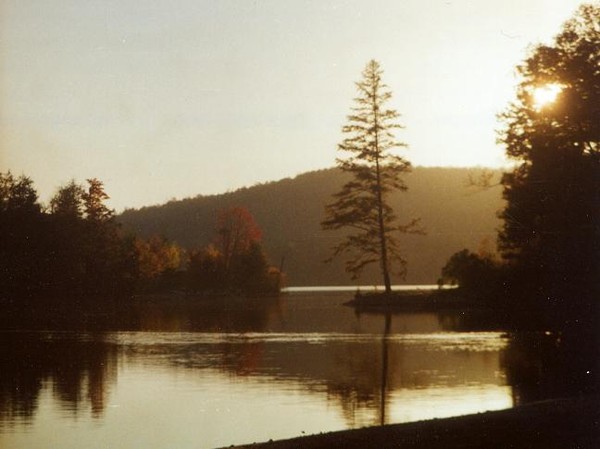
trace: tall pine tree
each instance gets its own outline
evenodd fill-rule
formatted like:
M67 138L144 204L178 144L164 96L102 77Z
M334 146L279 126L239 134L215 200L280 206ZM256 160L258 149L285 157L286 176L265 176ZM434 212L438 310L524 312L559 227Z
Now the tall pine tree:
M346 270L356 279L365 266L372 263L379 263L386 293L391 293L391 272L395 265L399 274L404 275L406 262L401 256L397 234L403 232L416 232L417 219L405 224L399 224L397 217L388 202L390 192L407 188L400 176L410 170L410 162L391 151L407 145L395 139L394 131L403 127L398 123L399 113L386 106L392 95L382 80L382 71L378 62L371 60L363 72L363 79L355 84L359 94L354 100L355 104L342 131L347 136L338 146L338 150L348 154L348 158L337 158L337 165L344 172L350 174L351 178L334 197L334 201L326 207L326 215L322 228L329 230L350 229L343 241L334 247L334 256L347 254Z

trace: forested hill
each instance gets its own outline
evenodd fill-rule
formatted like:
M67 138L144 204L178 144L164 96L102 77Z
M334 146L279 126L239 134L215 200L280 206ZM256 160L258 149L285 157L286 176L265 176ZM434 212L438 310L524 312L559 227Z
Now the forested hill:
M218 209L234 206L246 206L263 230L263 244L272 264L278 265L283 261L283 270L287 275L288 285L352 285L356 283L344 272L342 260L323 263L331 254L330 249L341 236L338 232L321 230L320 223L323 218L325 204L331 201L331 195L338 190L346 178L338 169L328 169L303 174L299 176L214 196L200 196L136 210L127 210L118 217L125 227L144 236L159 234L173 240L185 248L195 248L209 243L214 236L215 220ZM500 224L496 214L502 208L501 187L494 187L483 190L469 185L469 178L478 176L481 170L458 168L417 168L406 177L408 191L394 194L390 202L400 217L412 218L420 217L427 235L402 235L403 251L408 264L408 273L404 282L397 278L393 282L414 284L435 283L445 262L454 252L466 248L476 251L483 247L494 248L497 228ZM380 284L377 267L365 270L360 280L361 284ZM494 171L495 183L501 174Z

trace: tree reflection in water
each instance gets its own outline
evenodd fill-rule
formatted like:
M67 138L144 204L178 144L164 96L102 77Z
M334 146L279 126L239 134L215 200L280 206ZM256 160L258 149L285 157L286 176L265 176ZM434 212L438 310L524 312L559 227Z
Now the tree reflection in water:
M502 366L506 372L508 381L512 387L514 402L519 405L546 399L597 393L599 389L599 378L600 364L598 340L595 332L582 334L569 332L557 333L546 332L530 333L516 333L511 333L508 346L502 357Z
M111 306L100 312L96 307L79 311L58 307L38 307L8 309L0 317L0 345L0 426L30 423L37 412L40 397L44 391L49 391L62 409L76 416L80 412L87 409L93 418L102 418L111 386L116 385L118 361L125 349L107 339L112 331L127 330L157 332L191 332L199 329L208 332L262 332L266 327L270 316L280 313L278 300L234 299L216 302L212 301L139 303L122 304L106 303ZM242 356L235 354L237 371L242 376L252 365L260 363L260 345L245 346ZM19 329L41 329L38 331L23 331ZM128 348L129 355L136 353ZM225 350L223 357L230 357Z
M391 330L392 315L389 312L385 314L385 326L382 341L381 387L380 404L380 425L386 425L387 394L388 369L388 356L389 358L388 340Z
M585 391L586 372L591 370L585 347L571 343L577 339L534 333L508 334L502 346L479 347L477 342L470 344L444 343L444 338L462 334L470 342L469 330L495 329L485 320L459 314L356 314L334 302L326 311L283 300L240 304L152 304L132 306L119 316L102 318L104 324L89 331L81 328L81 321L75 321L73 332L6 331L1 333L0 358L0 426L29 423L36 413L42 394L47 391L62 409L75 415L89 409L93 418L102 418L112 390L117 387L117 367L141 361L147 366L201 371L210 370L223 374L224 381L246 380L266 384L276 390L308 392L317 401L326 401L340 412L347 427L353 428L422 418L408 401L455 392L449 399L473 403L480 399L478 394L488 388L495 394L503 394L505 385L510 385L515 404ZM142 331L115 335L112 330ZM489 337L490 341L499 341L497 332ZM468 390L472 386L480 386L479 391ZM329 325L327 332L315 331ZM40 323L40 329L53 326ZM480 410L466 408L465 413Z
M438 325L436 337L430 341L431 319L435 314L399 314L370 312L366 313L357 314L358 320L378 318L381 330L380 339L347 348L347 352L340 352L335 355L336 365L332 376L325 380L331 401L336 400L342 409L349 428L396 423L398 416L411 416L412 410L403 411L402 392L414 392L413 397L445 394L451 389L462 391L467 395L477 394L481 390L498 391L505 385L505 379L500 370L500 347L495 345L491 347L479 347L476 342L457 347L453 341L446 346L440 344L447 328ZM466 401L473 407L473 398L465 397ZM471 388L478 385L480 390L474 392ZM479 411L475 403L475 409L466 411Z
M36 332L28 333L3 333L2 338L3 343L0 347L0 358L3 362L0 372L0 424L28 423L36 413L39 397L42 391L47 388L51 389L56 400L61 403L63 408L76 415L82 407L89 407L93 418L102 418L111 385L116 384L117 359L118 347L103 342L97 335L90 335L88 339L80 335L59 333L42 335Z

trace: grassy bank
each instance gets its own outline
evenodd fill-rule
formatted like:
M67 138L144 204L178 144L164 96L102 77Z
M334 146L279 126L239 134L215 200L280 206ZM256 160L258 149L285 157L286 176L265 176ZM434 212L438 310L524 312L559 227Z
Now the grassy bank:
M356 449L383 449L390 448L413 449L538 449L596 449L600 447L600 397L587 397L553 400L540 402L505 410L445 419L425 421L328 433L272 442L238 446L237 449L316 449L333 448Z

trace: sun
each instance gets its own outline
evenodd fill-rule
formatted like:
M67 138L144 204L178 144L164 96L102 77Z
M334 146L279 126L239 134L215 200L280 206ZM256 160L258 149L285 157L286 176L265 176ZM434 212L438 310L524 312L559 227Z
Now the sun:
M560 84L547 84L542 86L538 87L533 90L533 101L534 105L537 109L541 109L553 103L557 98L563 88Z

